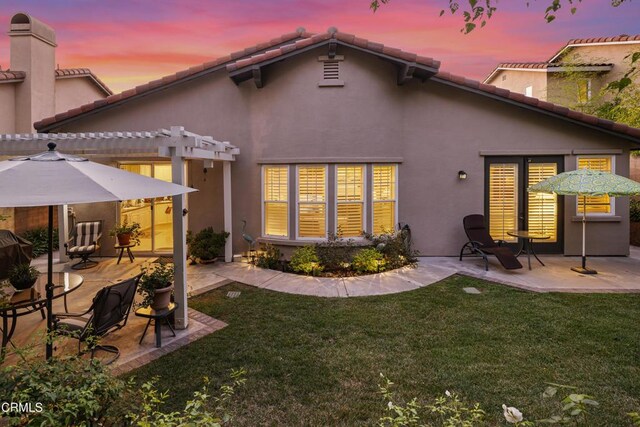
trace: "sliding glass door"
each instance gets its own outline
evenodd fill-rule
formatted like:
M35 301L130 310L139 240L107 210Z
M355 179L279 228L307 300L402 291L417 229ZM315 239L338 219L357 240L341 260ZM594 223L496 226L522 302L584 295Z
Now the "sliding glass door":
M485 161L485 215L487 219L490 233L494 239L500 239L515 245L518 240L507 233L514 229L534 231L551 237L547 240L536 241L536 251L543 253L561 253L563 249L562 233L563 225L562 217L563 207L563 198L552 194L536 193L527 193L528 187L563 171L563 158L555 156L541 156L537 157L487 157Z
M144 235L140 237L140 244L132 249L141 252L164 253L170 253L173 249L172 216L172 197L167 197L130 200L119 203L120 217L120 223L128 222L129 224L136 222L140 224ZM121 169L146 176L170 182L172 178L171 165L167 163L128 163L119 165Z

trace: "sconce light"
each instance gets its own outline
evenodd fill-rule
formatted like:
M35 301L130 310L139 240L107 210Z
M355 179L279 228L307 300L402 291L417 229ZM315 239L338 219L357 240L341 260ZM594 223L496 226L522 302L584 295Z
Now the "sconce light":
M460 170L458 173L458 177L460 180L464 180L467 179L467 174L464 170Z

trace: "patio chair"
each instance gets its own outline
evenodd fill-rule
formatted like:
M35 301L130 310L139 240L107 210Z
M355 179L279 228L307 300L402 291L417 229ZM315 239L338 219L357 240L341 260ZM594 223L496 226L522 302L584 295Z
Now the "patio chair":
M132 306L141 274L102 289L95 295L91 307L83 313L66 313L54 314L54 328L58 334L78 339L78 355L84 354L88 351L81 351L82 343L88 343L92 359L97 350L102 350L116 355L105 364L110 364L119 357L120 352L117 347L110 345L100 345L96 340L108 334L125 326Z
M102 234L102 220L93 221L77 222L70 238L65 244L66 253L70 259L81 258L81 261L73 265L72 268L77 270L91 268L99 263L88 258L100 248L99 244Z
M485 263L485 270L488 271L488 255L494 255L505 269L510 270L519 269L523 267L511 250L507 247L503 246L506 242L502 240L494 240L490 235L485 225L484 215L478 214L473 214L464 217L463 222L464 229L469 241L464 244L460 252L459 260L462 261L462 257L475 256L481 256Z

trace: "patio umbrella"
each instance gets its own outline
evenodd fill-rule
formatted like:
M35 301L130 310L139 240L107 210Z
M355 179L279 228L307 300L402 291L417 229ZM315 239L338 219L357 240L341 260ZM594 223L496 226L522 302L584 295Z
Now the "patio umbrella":
M588 169L579 169L577 170L561 173L531 186L527 190L531 192L554 193L560 195L574 195L583 197L582 222L582 267L573 267L572 270L584 274L596 274L596 271L586 267L586 247L585 243L586 219L586 196L601 196L606 195L614 197L640 195L640 183L636 182L625 177L610 173Z
M144 198L152 198L184 194L196 190L183 186L132 173L90 161L85 158L64 154L56 151L56 144L48 143L49 150L35 155L16 158L0 162L0 207L25 207L48 206L48 264L46 292L47 332L51 333L53 321L52 310L53 285L52 281L53 223L53 206L58 205L126 200ZM52 356L52 343L47 338L46 351L47 360Z

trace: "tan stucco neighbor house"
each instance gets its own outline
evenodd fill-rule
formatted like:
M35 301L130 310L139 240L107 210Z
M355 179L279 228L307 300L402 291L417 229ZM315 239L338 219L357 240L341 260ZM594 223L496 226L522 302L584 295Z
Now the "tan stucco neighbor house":
M151 131L176 125L202 135L211 135L240 149L231 167L233 253L246 252L242 219L247 222L245 233L285 249L325 239L340 228L344 237L358 239L362 231L378 233L395 228L398 222L410 224L416 248L425 256L457 255L466 239L461 223L464 216L474 213L486 214L493 237L513 241L505 232L515 228L543 231L552 237L538 244L541 253L580 254L580 216L575 197L527 194L526 187L554 174L580 167L608 168L623 176L629 173L629 149L640 147L640 130L589 116L551 103L440 71L440 62L331 29L315 35L302 29L89 104L82 105L34 123L39 132ZM121 220L139 221L149 232L138 250L159 253L170 251L171 200L133 200L74 207L79 220L104 219L106 228ZM225 168L200 160L187 162L187 184L199 190L188 197L188 229L196 231L208 226L224 230L223 177ZM588 253L595 255L629 255L628 199L592 198L588 207ZM165 160L112 155L98 160L138 173L171 180L171 167Z
M34 133L34 122L61 112L66 111L75 106L104 98L112 94L111 90L95 75L88 68L61 69L56 67L55 51L57 46L55 33L52 28L32 16L22 13L17 13L11 18L9 31L10 43L9 69L0 70L0 134L21 133ZM46 220L46 209L9 209L0 209L0 214L9 215L9 219L1 224L1 228L8 228L20 232L44 224Z

